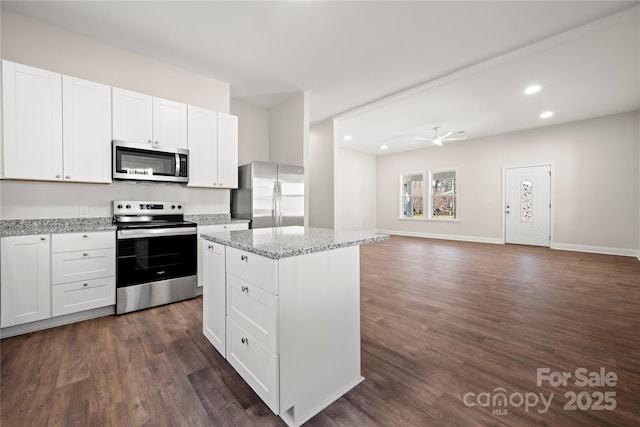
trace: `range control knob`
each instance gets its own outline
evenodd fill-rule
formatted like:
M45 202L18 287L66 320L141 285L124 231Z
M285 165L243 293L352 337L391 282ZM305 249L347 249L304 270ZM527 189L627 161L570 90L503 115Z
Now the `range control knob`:
M118 209L122 209L123 207L123 205L122 204L118 204L117 207Z
M173 205L172 204L171 209L175 209L176 207L177 206Z
M182 209L182 206L180 205L177 206L178 209Z
M126 209L130 209L131 207L131 205L127 204L126 207Z

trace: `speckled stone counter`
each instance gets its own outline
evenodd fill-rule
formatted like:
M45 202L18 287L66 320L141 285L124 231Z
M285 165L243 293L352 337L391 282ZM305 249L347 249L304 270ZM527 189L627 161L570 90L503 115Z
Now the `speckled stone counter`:
M244 223L248 223L249 220L230 218L230 214L195 214L193 215L185 215L184 217L185 221L195 222L198 225L212 225L223 224Z
M115 230L111 217L89 217L85 218L59 218L37 219L13 220L4 220L0 221L0 237L24 235L76 232L106 231Z
M319 252L345 247L365 244L388 239L388 235L365 231L339 231L330 229L296 226L258 229L203 234L203 238L211 241L273 259L277 259L297 256L310 253Z

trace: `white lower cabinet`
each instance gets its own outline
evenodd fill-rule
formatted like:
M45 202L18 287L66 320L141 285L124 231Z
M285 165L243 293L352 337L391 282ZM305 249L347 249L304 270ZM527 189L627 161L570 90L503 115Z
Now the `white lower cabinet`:
M74 233L56 234L52 235L52 251L51 260L52 282L52 298L51 303L53 316L68 314L115 304L115 232L111 231L104 232Z
M363 380L360 373L359 248L354 246L295 256L277 260L205 240L202 247L206 249L204 292L204 334L273 412L278 415L290 426L301 425Z
M56 316L68 314L115 304L115 276L103 278L60 284L52 287L52 315Z
M50 277L50 235L30 235L22 236L1 237L1 281L0 285L1 297L1 316L0 327L4 328L30 322L49 318L51 314L50 301L51 284Z
M275 414L279 412L279 396L278 389L279 369L278 357L261 344L256 338L241 328L231 319L227 317L227 360Z

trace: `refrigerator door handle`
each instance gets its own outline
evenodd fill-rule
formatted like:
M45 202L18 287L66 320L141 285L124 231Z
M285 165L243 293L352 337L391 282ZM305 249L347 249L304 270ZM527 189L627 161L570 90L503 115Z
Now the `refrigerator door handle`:
M281 181L277 180L279 181L276 181L276 193L277 205L276 222L276 226L282 226L282 190Z

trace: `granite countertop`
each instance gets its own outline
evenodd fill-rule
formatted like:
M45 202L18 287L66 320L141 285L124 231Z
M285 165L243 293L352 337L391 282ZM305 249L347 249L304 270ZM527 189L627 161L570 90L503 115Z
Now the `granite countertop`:
M113 226L111 217L88 217L86 218L59 218L37 219L11 220L4 220L0 221L0 237L26 235L30 235L54 233L82 232L103 231L108 231L115 230L115 226Z
M296 226L287 227L269 228L212 233L201 235L208 240L273 259L277 259L330 250L345 247L375 242L388 239L389 235L376 233L369 231L339 231L331 229Z
M36 219L22 219L0 220L0 237L27 235L33 235L55 233L82 232L103 231L117 230L112 223L112 217L84 217L82 218L58 218ZM185 215L185 220L197 223L199 225L225 224L242 223L248 223L248 220L230 218L230 214L200 214L198 215Z

